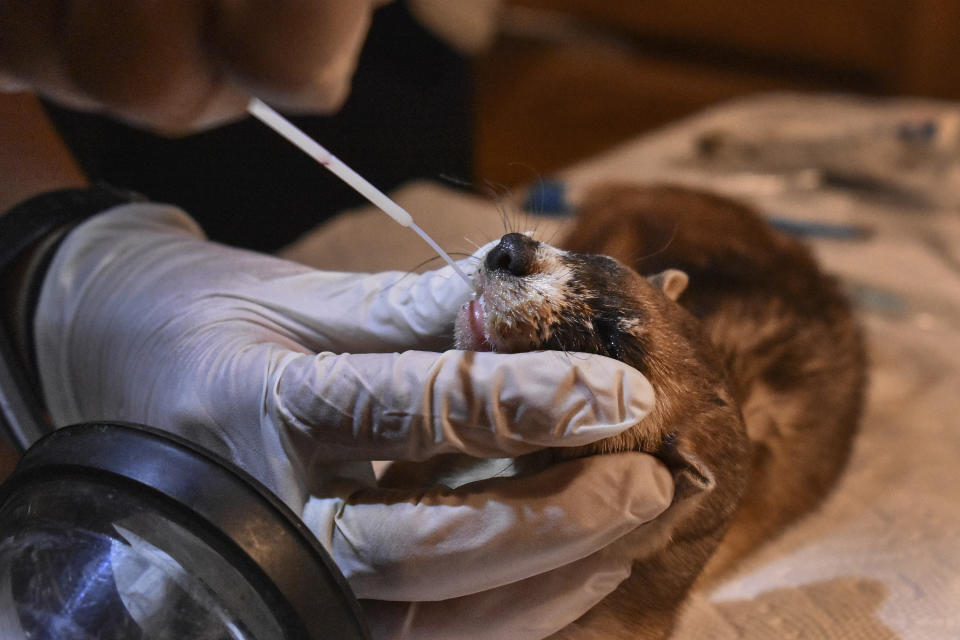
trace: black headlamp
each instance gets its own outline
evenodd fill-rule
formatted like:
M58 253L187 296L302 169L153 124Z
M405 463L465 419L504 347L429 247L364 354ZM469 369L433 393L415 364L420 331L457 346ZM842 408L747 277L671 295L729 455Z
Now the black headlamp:
M298 518L255 480L231 464L183 440L153 429L118 423L90 423L59 429L32 446L0 489L0 636L5 639L98 640L190 638L210 640L368 638L358 603L331 559Z

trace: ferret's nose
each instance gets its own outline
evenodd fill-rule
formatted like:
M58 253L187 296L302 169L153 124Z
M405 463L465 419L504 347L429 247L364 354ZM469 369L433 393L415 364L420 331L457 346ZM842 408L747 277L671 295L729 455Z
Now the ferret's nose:
M534 266L537 242L528 236L517 233L511 233L503 236L499 244L489 251L485 259L486 268L491 271L506 271L515 276L524 276L530 274Z

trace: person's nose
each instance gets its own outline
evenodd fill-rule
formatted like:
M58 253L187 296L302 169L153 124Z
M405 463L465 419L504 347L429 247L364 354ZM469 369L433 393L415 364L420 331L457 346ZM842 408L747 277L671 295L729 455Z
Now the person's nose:
M525 235L518 233L510 233L503 236L499 244L489 251L485 258L485 266L490 271L504 271L519 277L529 275L534 267L538 242Z

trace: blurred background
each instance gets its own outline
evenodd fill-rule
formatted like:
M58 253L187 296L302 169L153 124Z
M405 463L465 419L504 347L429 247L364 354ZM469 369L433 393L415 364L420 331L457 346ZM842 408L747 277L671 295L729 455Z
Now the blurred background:
M811 2L731 0L504 0L493 45L475 61L475 178L513 184L531 180L531 170L545 174L714 103L757 92L783 90L960 98L960 36L960 3L950 0L816 0Z

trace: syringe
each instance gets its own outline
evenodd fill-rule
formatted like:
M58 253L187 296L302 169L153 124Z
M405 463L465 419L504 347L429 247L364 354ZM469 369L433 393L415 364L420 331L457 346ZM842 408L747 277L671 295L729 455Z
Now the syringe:
M437 252L472 289L474 284L441 247L415 223L411 215L404 209L335 156L280 114L257 98L253 98L248 105L248 112L314 159L333 173L402 226L412 229Z

